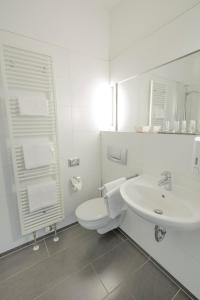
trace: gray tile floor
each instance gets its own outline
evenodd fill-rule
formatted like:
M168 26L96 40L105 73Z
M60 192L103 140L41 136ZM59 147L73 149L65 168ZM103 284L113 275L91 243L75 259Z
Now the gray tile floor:
M37 253L32 251L32 245L0 258L0 300L31 300L35 299L42 300L109 300L187 300L192 299L188 296L166 275L138 248L118 231L114 231L102 236L93 231L88 231L82 228L78 225L75 225L59 233L60 240L57 244L52 241L52 237L48 237L40 242L40 249Z

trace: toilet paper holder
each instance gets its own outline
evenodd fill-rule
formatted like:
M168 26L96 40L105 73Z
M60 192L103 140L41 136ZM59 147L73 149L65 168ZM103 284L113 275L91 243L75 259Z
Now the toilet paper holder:
M80 191L82 188L82 181L80 176L73 176L70 180L72 187L73 191Z

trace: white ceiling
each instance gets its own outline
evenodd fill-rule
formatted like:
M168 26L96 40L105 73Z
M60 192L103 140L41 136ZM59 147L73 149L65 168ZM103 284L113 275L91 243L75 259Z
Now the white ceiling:
M119 55L123 51L128 48L132 45L138 43L142 39L150 35L164 26L172 22L186 12L196 5L200 3L200 0L125 0L121 0L119 4L114 7L111 12L111 57L113 58Z

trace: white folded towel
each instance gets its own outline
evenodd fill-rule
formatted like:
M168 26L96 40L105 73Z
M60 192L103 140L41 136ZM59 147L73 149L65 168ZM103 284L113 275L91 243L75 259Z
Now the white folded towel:
M29 208L30 212L36 211L56 204L57 200L56 195L56 182L52 180L52 181L47 182L38 184L29 185L27 188L28 194Z
M25 168L27 169L31 169L39 167L48 165L52 163L53 157L52 148L53 148L51 143L49 142L41 142L41 139L37 141L37 139L34 139L34 141L30 141L23 144L23 149Z
M113 219L120 215L122 211L126 209L126 206L124 201L120 193L120 186L118 186L116 187L107 193L106 194L104 197L107 208L107 209L109 216Z
M106 193L110 191L116 187L118 187L123 183L127 180L126 179L125 177L120 177L122 178L119 178L113 181L109 182L105 184L104 183L104 188Z
M47 116L49 112L48 111L48 101L44 93L30 93L26 92L28 93L23 93L23 94L17 97L19 106L19 109L20 115L35 116Z

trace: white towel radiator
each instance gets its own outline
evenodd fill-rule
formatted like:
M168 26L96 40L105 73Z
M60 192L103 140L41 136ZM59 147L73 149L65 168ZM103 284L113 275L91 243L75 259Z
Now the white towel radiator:
M54 87L52 65L52 59L50 56L10 46L11 45L2 45L2 68L3 86L5 89L5 103L8 117L9 133L14 173L15 189L17 197L21 228L23 235L35 232L40 229L57 223L63 219L64 215L63 197L62 193L59 166L56 121L56 105ZM32 137L44 137L50 139L54 146L55 154L55 160L50 165L29 170L25 169L22 147L22 141ZM37 211L30 213L29 208L27 189L28 184L39 182L46 179L55 179L57 186L57 201L56 205ZM24 91L35 92L42 92L48 100L49 116L22 116L19 112L18 101L14 95Z

